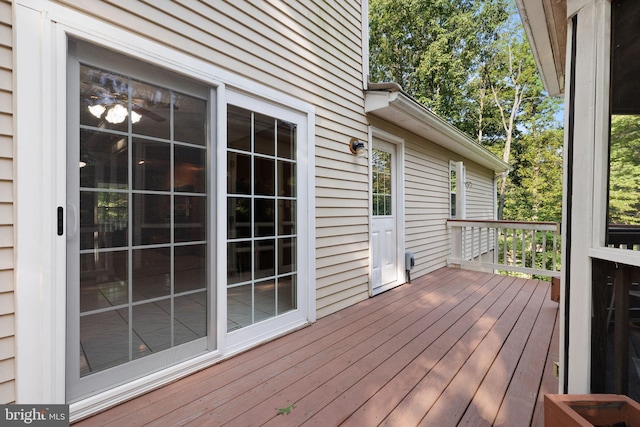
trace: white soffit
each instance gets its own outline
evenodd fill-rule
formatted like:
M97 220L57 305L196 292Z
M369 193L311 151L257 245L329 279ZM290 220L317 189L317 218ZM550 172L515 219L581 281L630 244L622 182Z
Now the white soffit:
M516 0L517 7L543 82L546 91L552 96L561 95L564 89L564 54L566 39L566 0Z
M508 164L501 160L488 150L474 141L461 131L448 123L410 97L401 92L397 85L389 84L371 84L369 86L383 89L365 91L365 112L381 118L413 133L496 172L503 172L509 169Z

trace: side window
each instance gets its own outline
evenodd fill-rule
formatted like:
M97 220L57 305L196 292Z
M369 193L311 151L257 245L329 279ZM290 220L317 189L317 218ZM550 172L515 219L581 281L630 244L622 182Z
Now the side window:
M449 167L450 206L450 219L464 219L466 216L466 189L465 185L466 177L466 170L462 161L455 162L450 160Z
M457 189L457 168L455 162L449 162L449 176L450 198L450 218L455 219L457 214L456 209L457 199L456 201Z

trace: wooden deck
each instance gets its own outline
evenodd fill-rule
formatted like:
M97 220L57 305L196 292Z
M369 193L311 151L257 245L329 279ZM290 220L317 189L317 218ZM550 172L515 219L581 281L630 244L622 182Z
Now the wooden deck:
M445 426L464 425L543 426L542 394L557 392L558 380L552 376L553 362L558 360L558 305L550 300L550 286L548 282L495 275L458 269L444 268L407 284L321 319L314 324L75 424L79 426L113 425L118 427L143 425L166 426L188 425L193 426L296 426L300 425L335 426Z

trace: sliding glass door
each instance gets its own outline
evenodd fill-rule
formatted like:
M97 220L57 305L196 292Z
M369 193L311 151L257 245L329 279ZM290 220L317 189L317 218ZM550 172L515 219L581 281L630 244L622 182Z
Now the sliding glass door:
M85 44L72 44L69 65L69 128L67 176L68 376L71 399L135 378L207 350L211 326L211 285L212 275L210 173L208 169L210 150L207 125L209 112L208 90L180 77L146 67L115 55L97 55Z

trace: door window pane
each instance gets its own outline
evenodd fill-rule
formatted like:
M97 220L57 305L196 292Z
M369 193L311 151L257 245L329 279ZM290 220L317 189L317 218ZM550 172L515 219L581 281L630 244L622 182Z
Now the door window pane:
M141 343L136 347L132 349L133 360L170 348L172 344L171 321L171 299L162 300L133 306L132 311L133 323L132 328L136 336L140 339Z
M86 312L125 304L129 302L128 268L127 251L109 251L111 252L86 253L80 255L80 274L81 278L80 299L80 312Z
M282 314L297 308L297 295L296 278L295 274L290 276L283 276L278 279L278 313Z
M128 320L128 310L122 309L87 315L80 317L81 364L79 368L83 376L128 362L130 353L129 334L130 326ZM132 344L137 347L144 345L138 336L134 334Z
M231 194L251 194L252 190L252 175L251 156L244 154L240 154L233 152L229 152L228 154L227 177L227 192Z
M278 195L284 197L295 197L296 191L296 168L295 163L283 161L278 161Z
M174 298L174 320L175 340L174 345L182 344L198 338L206 337L207 333L207 315L206 292L202 292L194 293L179 297Z
M251 238L252 212L252 200L249 198L229 197L227 205L227 236L229 239L246 238Z
M254 322L257 322L271 318L276 315L276 288L273 280L268 280L266 281L256 283L254 292L255 294L255 303Z
M79 160L80 186L85 187L105 189L128 189L128 140L121 135L113 134L86 129L82 129L80 133L81 155Z
M275 200L271 199L255 199L255 225L254 236L259 237L275 236L275 218L276 214L275 209Z
M180 293L192 291L200 289L206 289L207 281L207 260L206 245L194 245L178 246L174 248L174 269L175 273L174 290L175 293Z
M174 196L174 242L193 242L206 240L207 221L206 214L206 198L199 196Z
M391 153L374 148L372 151L372 207L374 216L383 216L392 214L391 197Z
M246 285L228 287L227 292L227 309L228 313L227 328L228 331L233 331L252 324L253 322L253 307L254 303L253 296L253 284L248 284Z
M275 163L273 159L268 159L257 157L255 159L255 172L254 177L255 181L254 186L254 194L261 195L268 195L273 196L275 193Z
M290 235L296 233L296 224L295 220L296 216L296 208L295 210L296 202L293 200L288 200L278 200L278 211L277 215L278 221L278 235Z
M171 235L171 197L167 195L151 194L133 194L133 243L135 246L142 245L170 243Z
M153 249L132 250L132 287L133 301L138 301L160 297L169 295L171 291L171 254L169 248L153 248Z
M205 171L206 165L205 151L199 148L188 147L175 145L174 184L174 192L204 193L206 190L206 176Z
M206 101L187 95L178 93L174 93L174 118L175 122L174 137L176 141L200 145L205 146L207 128L206 123L207 112Z
M252 114L250 111L231 105L227 105L227 118L228 122L227 129L227 144L228 148L235 149L247 152L251 152L252 140Z
M96 249L126 246L128 237L128 222L129 216L128 197L127 193L120 193L97 191L80 191L80 249Z
M135 138L133 140L133 160L132 164L133 180L133 186L134 190L145 190L168 191L171 185L170 176L170 145L162 142L157 142Z
M259 114L254 114L253 134L254 136L255 152L272 156L275 155L275 132L276 120L270 117Z
M282 121L278 121L277 136L277 155L279 158L295 160L295 141L294 137L295 133L294 130L295 126L294 124Z
M80 124L89 126L98 129L126 132L128 128L128 119L130 110L129 101L129 79L115 73L87 66L81 64L80 69Z
M153 85L137 81L131 81L132 90L132 94L130 110L130 119L133 125L133 133L165 139L170 139L171 135L171 115L174 104L174 94L170 90Z

